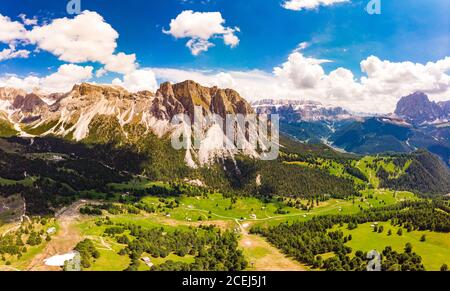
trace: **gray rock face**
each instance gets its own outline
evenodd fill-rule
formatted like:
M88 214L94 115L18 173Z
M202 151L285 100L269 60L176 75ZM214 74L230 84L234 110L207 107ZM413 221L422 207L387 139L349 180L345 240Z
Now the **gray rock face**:
M428 96L420 91L415 93L404 97L398 102L395 114L400 117L415 125L420 125L430 123L446 122L450 120L450 101L443 102L437 103L429 100Z

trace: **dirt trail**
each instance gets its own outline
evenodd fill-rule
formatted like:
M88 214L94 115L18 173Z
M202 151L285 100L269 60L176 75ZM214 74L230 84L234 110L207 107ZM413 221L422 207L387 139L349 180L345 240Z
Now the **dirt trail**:
M82 237L79 231L74 225L81 219L81 215L79 213L79 209L87 202L78 202L62 210L56 215L59 227L58 231L52 238L43 251L34 257L32 261L27 268L28 271L59 271L62 269L58 267L52 267L45 265L44 260L56 255L62 255L71 252L74 248L82 239Z
M249 262L251 271L306 271L306 268L299 263L287 257L269 243L261 236L249 234L248 231L250 224L241 225L242 237L239 243L240 248L243 249Z

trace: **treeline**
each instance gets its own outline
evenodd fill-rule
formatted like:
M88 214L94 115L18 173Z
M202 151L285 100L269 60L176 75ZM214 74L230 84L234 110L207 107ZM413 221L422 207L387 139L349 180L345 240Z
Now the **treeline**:
M103 213L103 211L107 211L108 213L113 215L128 214L139 214L141 209L131 204L120 204L108 203L105 203L101 204L90 204L80 208L79 212L84 215L97 216L101 216ZM148 213L152 213L154 212L150 212Z
M133 224L113 224L110 222L105 222L108 226L105 230L105 234L115 238L118 243L126 245L118 254L130 257L131 263L127 270L132 271L138 270L142 257L147 254L154 258L165 258L172 253L180 257L193 256L194 262L190 263L167 261L161 265L151 267L151 271L239 271L244 270L247 266L243 253L238 248L238 237L233 233L228 231L222 232L212 226L205 226L183 230L168 231L163 228L146 229Z
M51 235L46 232L46 227L50 221L48 218L34 217L29 221L26 221L21 224L18 230L12 231L4 235L0 235L0 264L10 265L12 257L19 259L28 252L29 248L40 245L51 240Z
M185 182L174 182L172 181L167 183L159 185L160 184L155 184L148 187L142 188L130 186L126 187L121 187L120 190L121 192L128 193L134 197L141 198L147 196L166 197L170 197L191 196L189 197L205 196L212 193L211 190L206 187L197 186L189 184ZM106 190L108 192L118 192L113 186L108 186Z
M281 195L279 196L310 197L316 197L326 195L335 198L344 198L350 196L357 196L359 195L355 188L354 184L352 180L334 176L323 170L313 169L275 162L257 162L262 166L260 171L262 184L258 191L260 195L264 196Z
M363 181L364 182L368 183L369 181L368 177L366 177L366 176L360 169L353 166L349 164L346 164L345 167L345 172L352 176L353 176Z
M280 249L287 255L314 268L320 268L332 271L341 270L361 270L362 266L368 266L363 255L352 259L348 256L353 250L344 244L353 238L345 237L341 231L329 231L336 225L348 224L348 229L354 229L357 225L372 222L383 222L390 221L394 225L405 228L409 231L418 230L425 230L445 232L450 232L450 215L435 208L439 206L433 202L405 202L399 205L375 209L365 210L355 215L317 216L308 222L285 223L275 226L266 228L262 227L253 227L250 232L265 236L268 241ZM401 269L421 269L421 261L415 255L410 258L391 264L386 263L386 266L396 265ZM323 260L321 255L326 254L332 252L336 255L328 260Z
M74 190L79 191L97 189L103 189L107 183L119 183L129 181L131 177L129 175L121 173L102 164L94 160L73 157L65 159L46 160L38 158L29 158L25 155L13 154L6 153L0 149L0 163L3 165L0 168L0 177L17 181L21 181L28 177L43 177L51 179L58 182L66 184Z
M91 240L87 239L76 245L75 250L76 251L80 254L80 257L81 261L80 261L82 268L86 269L91 267L92 261L92 260L97 259L100 257L100 253L96 248L94 244Z
M24 198L27 207L26 208L27 215L42 215L42 216L55 214L53 209L56 209L69 204L75 202L78 197L76 192L66 185L59 182L56 182L46 178L39 178L30 185L16 183L18 184L2 185L0 183L0 195L6 197L19 194Z
M319 197L324 195L336 198L341 198L359 195L352 180L334 176L323 170L296 166L283 163L279 161L267 161L253 160L243 157L238 157L233 161L225 161L226 174L231 190L242 195L251 195L259 197L268 197L279 196L309 198Z
M450 193L450 171L437 157L426 151L419 151L408 156L412 161L405 173L399 177L391 178L389 174L385 169L381 167L378 169L377 176L380 180L380 187L403 191L409 191L427 196L444 195ZM402 166L407 161L407 157L400 155L400 156L393 157L394 164Z
M131 149L145 159L141 162L143 174L154 180L163 181L170 181L184 179L198 179L204 181L211 189L219 191L226 196L245 195L258 195L263 196L274 195L308 197L313 197L328 194L334 197L344 197L357 194L352 181L332 176L325 171L315 170L294 170L280 161L266 162L257 161L243 157L237 159L236 163L230 160L219 161L214 165L197 169L191 169L186 166L184 159L184 152L175 150L171 147L169 139L165 138L161 139L148 132L140 125L131 125L126 128L128 136L125 140L118 132L112 139L118 149L122 148ZM106 122L95 122L91 124L89 141L106 143L101 137L114 131L116 121L107 118ZM318 155L323 154L339 158L348 159L345 155L339 154L328 147L318 146L309 146L303 145ZM189 194L198 196L201 192L192 194L194 189L187 189L190 191L182 191L185 189L175 189L176 194L181 195ZM256 178L259 173L263 176L263 184L261 188L256 185ZM165 189L153 189L164 191L158 195L173 195L174 193L164 193ZM293 142L291 148L298 148L301 144ZM103 120L107 117L98 116L98 121ZM135 193L143 190L128 189ZM296 152L309 152L305 150Z

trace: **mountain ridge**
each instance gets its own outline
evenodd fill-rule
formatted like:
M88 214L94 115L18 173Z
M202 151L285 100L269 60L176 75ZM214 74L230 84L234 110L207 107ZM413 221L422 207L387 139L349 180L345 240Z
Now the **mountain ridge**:
M428 124L450 122L450 101L438 102L430 101L428 97L425 93L419 91L409 95L401 98L397 105L395 112L396 115L403 118L409 122L417 126Z
M336 106L326 106L319 102L304 100L284 100L265 99L253 102L252 105L256 112L262 114L279 114L282 121L290 122L309 121L328 121L352 119L357 117L344 108Z
M186 114L194 120L194 106L200 106L205 114L217 114L224 118L229 114L241 114L246 115L254 113L253 109L237 91L230 89L221 89L217 87L205 87L193 81L188 80L177 84L163 83L155 93L147 91L132 93L121 87L110 85L101 85L85 83L75 85L71 91L63 94L40 95L36 93L27 94L23 91L6 88L0 89L0 117L2 121L3 135L18 135L26 137L53 135L77 141L82 141L89 137L90 127L99 116L113 116L121 129L127 135L125 126L132 125L140 125L144 127L146 132L151 132L160 138L173 134L181 125L172 124L172 118L179 114ZM193 167L210 163L213 159L233 156L240 151L236 148L226 149L216 142L213 148L209 142L203 142L200 149L186 148L186 163ZM217 127L208 125L205 121L204 127L205 137L216 140L227 139L225 131ZM248 155L257 156L256 151L247 144L243 151Z

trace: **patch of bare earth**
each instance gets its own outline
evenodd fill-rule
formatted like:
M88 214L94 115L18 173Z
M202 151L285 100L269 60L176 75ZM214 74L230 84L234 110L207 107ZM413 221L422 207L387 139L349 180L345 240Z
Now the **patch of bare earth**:
M239 243L240 247L245 253L250 265L248 270L255 271L306 271L307 269L302 265L286 256L279 250L266 241L263 237L257 235L249 234L247 230L250 226L248 225L241 226L242 232L242 237Z
M83 239L80 232L76 226L77 223L81 221L82 217L79 213L79 209L86 203L78 202L60 211L56 216L59 227L58 232L55 234L42 252L35 256L27 268L28 271L61 271L61 267L55 267L47 266L44 261L45 260L54 256L66 254L72 251L79 242Z

